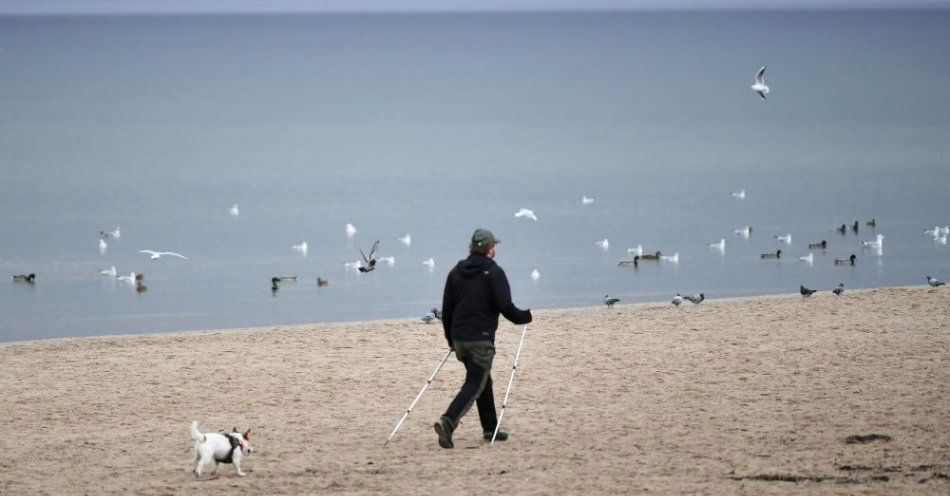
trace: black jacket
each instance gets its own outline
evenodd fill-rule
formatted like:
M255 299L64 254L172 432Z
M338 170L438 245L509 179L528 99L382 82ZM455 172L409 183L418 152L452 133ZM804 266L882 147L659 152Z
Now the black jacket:
M453 341L494 341L499 313L514 324L526 324L532 321L530 310L520 310L512 303L509 284L504 271L491 258L480 255L471 255L466 259L461 261L449 272L444 291L442 309L442 322L445 336L451 347Z

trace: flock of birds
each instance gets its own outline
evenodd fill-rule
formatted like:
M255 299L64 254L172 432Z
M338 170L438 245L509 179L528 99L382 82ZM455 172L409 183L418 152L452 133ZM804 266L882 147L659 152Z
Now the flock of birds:
M679 253L665 255L659 250L653 253L644 253L642 245L632 248L627 248L627 252L632 258L619 261L618 265L622 267L632 266L636 268L643 261L667 262L675 264L679 262ZM354 269L361 273L367 273L375 270L377 262L384 262L393 267L396 258L378 256L380 240L376 240L368 255L360 249L361 259L343 264L346 269ZM113 266L99 271L103 275L133 284L139 292L147 291L142 274L119 275ZM751 89L765 101L771 89L765 82L766 67L762 66L756 73ZM121 231L118 226L113 230L99 232L100 237L98 242L100 254L106 254L110 241L121 239ZM185 256L176 252L144 249L138 251L153 260L169 257L189 260ZM938 243L946 245L950 226L936 227L923 231ZM697 305L706 299L704 293L686 296L677 293L671 303L678 308L685 300ZM879 256L883 248L884 234L877 234L873 240L863 241L861 248L875 250ZM283 282L297 282L297 276L275 276L271 278L271 292L276 295ZM538 217L532 209L521 208L514 213L515 217L539 221ZM842 224L834 229L844 235L850 230L857 234L861 224L856 220L852 225ZM34 273L13 275L13 281L34 284L37 278ZM848 257L832 259L835 265L856 265L857 254L852 254ZM427 323L441 319L441 313L434 308L420 319ZM752 235L753 228L747 225L735 230L735 234L747 239ZM308 254L308 242L291 245L292 250L304 256ZM825 250L828 246L827 239L808 244L809 250ZM760 259L778 259L782 257L782 250L778 249L774 252L760 253ZM788 245L792 244L792 233L774 236L777 242ZM709 244L709 248L724 253L726 241L723 237L718 242ZM358 231L353 224L347 223L343 231L348 238L353 238ZM412 244L411 234L407 234L395 240L408 247ZM804 299L818 291L801 285L800 292ZM810 252L797 260L810 264L814 264L814 253ZM233 204L228 213L235 218L240 216L240 204ZM605 251L609 250L609 239L595 241L596 246ZM603 302L610 308L621 300L605 295ZM742 189L731 194L736 200L745 200L747 191ZM942 281L927 275L928 284L933 287L944 285ZM422 265L433 271L435 264L434 258L423 260ZM325 287L329 285L329 281L317 276L316 287ZM582 205L592 205L596 200L585 195L581 199ZM841 283L831 291L837 295L843 294L845 284ZM536 268L529 275L536 282L542 276ZM874 218L864 224L874 229L877 223Z

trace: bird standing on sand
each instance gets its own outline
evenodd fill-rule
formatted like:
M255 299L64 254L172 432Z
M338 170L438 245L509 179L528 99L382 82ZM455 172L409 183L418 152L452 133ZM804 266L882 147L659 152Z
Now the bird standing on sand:
M155 260L159 259L163 256L171 256L178 257L183 259L188 260L188 258L180 254L173 252L164 252L149 250L139 250L139 253L142 253L150 255L150 259Z
M928 275L927 278L928 283L930 286L935 288L941 286L946 284L942 281L938 280L938 279Z
M678 307L683 303L684 299L679 293L676 293L671 302L674 306Z
M768 95L770 91L769 86L765 84L764 77L766 67L762 66L757 72L755 76L755 83L751 85L751 89L755 92L764 100L766 100L766 95Z
M803 286L804 285L800 286L800 292L803 297L803 298L808 297L817 292L817 290L809 289L805 287Z
M622 301L618 298L612 298L607 294L605 294L603 302L608 308L612 308L614 304L619 303L617 302Z
M844 285L843 283L839 283L838 287L832 290L832 293L839 296L843 294L844 290Z
M699 293L698 295L694 295L684 296L683 298L688 301L689 301L694 304L699 304L703 302L705 298L704 293Z
M436 317L434 313L430 311L424 315L420 318L421 321L426 324L430 324Z
M379 244L379 240L376 240L372 248L368 257L360 248L360 252L363 259L363 264L358 268L359 272L364 273L374 270L377 260L375 257L378 249Z

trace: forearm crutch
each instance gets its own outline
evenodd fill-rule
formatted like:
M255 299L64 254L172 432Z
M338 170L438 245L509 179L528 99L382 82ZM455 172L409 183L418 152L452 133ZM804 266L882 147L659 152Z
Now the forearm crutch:
M503 402L497 424L492 437L491 444L493 446L496 437L499 431L506 407L508 398L512 387L513 381L525 336L527 328L527 323L523 329L516 354L510 375L509 382Z
M384 447L391 440L401 425L409 415L414 407L421 397L424 392L437 374L453 351L451 348L442 358L435 370L428 379L426 383L412 402L389 436L384 444Z

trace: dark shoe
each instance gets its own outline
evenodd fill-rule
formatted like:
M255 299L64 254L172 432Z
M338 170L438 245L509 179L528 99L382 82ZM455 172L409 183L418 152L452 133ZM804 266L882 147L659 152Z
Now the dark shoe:
M506 441L508 438L508 433L501 431L500 430L495 438L496 441ZM487 441L491 441L494 433L491 431L485 431L483 434L484 439Z
M438 443L443 448L450 449L454 447L452 439L453 428L449 422L445 419L440 419L440 421L434 424L434 429L438 436Z

